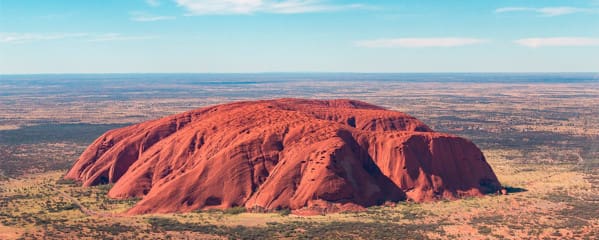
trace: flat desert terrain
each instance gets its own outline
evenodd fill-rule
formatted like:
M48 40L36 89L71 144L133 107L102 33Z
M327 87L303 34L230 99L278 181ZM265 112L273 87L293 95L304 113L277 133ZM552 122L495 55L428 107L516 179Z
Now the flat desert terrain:
M376 75L327 74L165 75L35 75L3 76L0 80L0 239L51 239L94 238L122 239L181 238L206 239L398 239L595 239L599 238L599 82L594 74L438 74ZM284 97L327 99L346 98L360 100L409 114L421 120L436 131L452 133L472 140L483 152L508 194L418 204L405 202L370 208L363 212L348 212L311 216L298 216L285 211L252 214L241 207L220 211L199 211L191 213L125 216L121 213L132 206L138 199L116 200L105 197L111 185L84 188L73 182L62 180L63 175L91 142L107 130L215 104L241 100L270 99Z

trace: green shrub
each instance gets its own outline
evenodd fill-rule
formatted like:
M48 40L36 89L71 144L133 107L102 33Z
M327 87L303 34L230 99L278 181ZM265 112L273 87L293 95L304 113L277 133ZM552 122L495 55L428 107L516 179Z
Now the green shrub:
M227 214L234 215L242 213L247 212L246 208L239 206L230 208L224 210L223 213Z
M288 208L285 208L281 210L280 209L279 214L282 216L288 216L291 212L292 211Z

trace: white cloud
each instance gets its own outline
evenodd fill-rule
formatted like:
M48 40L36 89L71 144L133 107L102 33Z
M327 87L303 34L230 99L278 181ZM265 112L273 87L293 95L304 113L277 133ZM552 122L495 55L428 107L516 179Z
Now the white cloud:
M93 37L88 40L90 42L98 42L115 41L119 41L138 40L144 40L157 38L154 36L132 36L124 35L117 33L107 33L105 34L100 34Z
M592 10L588 9L581 8L567 7L547 7L545 8L541 8L537 10L540 13L546 16L557 16L570 14L584 12L589 12Z
M524 46L533 48L544 47L582 46L599 46L599 38L570 37L555 37L551 38L529 38L519 39L515 41L515 43Z
M499 8L494 11L497 13L515 12L522 11L535 11L535 8L519 7L502 7L504 8Z
M90 42L116 41L135 40L152 39L157 37L151 36L134 36L124 35L117 33L12 33L0 32L0 43L14 44L18 44L34 42L45 41L59 40L74 39L79 39Z
M159 0L145 0L147 4L153 7L156 7L160 5L161 4Z
M387 48L400 47L409 48L432 47L455 47L478 44L483 43L488 41L484 39L474 38L462 38L446 37L444 38L403 38L383 39L367 40L359 41L355 42L355 45L360 47L375 48Z
M561 6L559 7L544 7L540 8L520 7L509 7L499 8L494 11L497 13L522 12L535 12L543 16L549 17L565 15L577 13L599 13L598 9L584 8L571 7L565 6Z
M131 17L129 18L133 21L142 22L149 22L167 20L172 20L176 18L173 16L161 16L153 15L142 12L131 12L130 15Z
M0 43L14 43L14 44L30 42L38 41L51 40L57 40L69 38L76 38L85 37L89 35L86 33L8 33L2 32L4 33L0 33Z
M331 11L335 11L359 8L363 8L366 6L359 4L328 4L321 0L175 0L178 5L186 9L189 15L243 14L264 13L290 14Z

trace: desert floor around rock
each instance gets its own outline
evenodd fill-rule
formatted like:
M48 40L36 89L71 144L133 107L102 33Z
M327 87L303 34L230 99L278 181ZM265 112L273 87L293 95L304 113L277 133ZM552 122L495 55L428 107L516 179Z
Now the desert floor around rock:
M345 83L340 89L338 82L262 83L223 86L215 85L202 86L168 83L169 92L161 94L150 86L129 85L114 89L103 88L103 95L94 95L84 89L78 93L62 88L59 83L44 89L65 93L50 97L37 86L1 85L0 102L0 164L2 172L0 187L0 238L132 238L185 237L215 239L238 238L301 238L343 239L349 237L361 239L401 237L443 239L468 238L472 239L505 238L594 239L599 236L599 191L597 187L599 159L598 130L599 86L595 83L435 83L385 82L373 87L372 83L358 82ZM361 213L340 213L312 216L298 216L284 211L273 213L248 213L241 209L200 211L181 214L163 214L136 216L123 216L119 214L134 205L138 200L116 200L105 197L112 185L83 188L71 182L60 180L67 170L91 142L107 130L199 107L231 101L275 97L329 98L353 98L407 113L423 121L436 131L447 132L471 139L480 147L501 183L508 187L509 194L419 204L401 203L394 206L372 207Z

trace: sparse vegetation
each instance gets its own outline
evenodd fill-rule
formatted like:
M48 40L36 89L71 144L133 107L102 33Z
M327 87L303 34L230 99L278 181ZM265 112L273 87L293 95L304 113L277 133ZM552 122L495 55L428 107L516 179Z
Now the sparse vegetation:
M225 97L218 86L175 82L158 97L150 85L146 90L130 84L117 89L105 89L100 96L91 91L76 95L65 88L51 99L38 88L23 86L20 92L0 88L0 92L10 94L0 98L0 130L0 154L0 238L49 239L71 239L75 238L118 239L194 238L199 239L398 239L465 239L506 238L599 239L599 208L597 203L599 176L599 121L592 121L599 118L599 88L591 83L565 85L535 84L501 84L457 83L441 87L432 83L376 82L381 87L373 88L371 82L348 82L341 91L330 91L330 87L339 83L299 81L292 84L278 82L276 96L334 98L356 98L409 113L429 124L433 129L465 136L480 146L509 195L491 195L486 197L418 204L399 202L395 206L371 207L367 211L310 216L297 216L287 209L269 213L255 209L236 208L188 213L144 216L122 216L118 214L133 206L140 199L118 200L108 198L106 194L112 185L83 188L79 183L61 179L65 172L91 141L107 129L183 111L196 106L220 103L227 100L274 96L272 92L259 83L229 86ZM54 190L65 192L90 210L107 216L88 216L70 200ZM196 95L197 90L203 93L201 98Z
M281 210L280 209L279 214L282 216L289 216L287 215L291 214L291 210L289 208L285 208Z
M224 210L224 212L225 214L229 214L233 215L243 213L247 211L245 207L237 206L239 207L234 207Z

